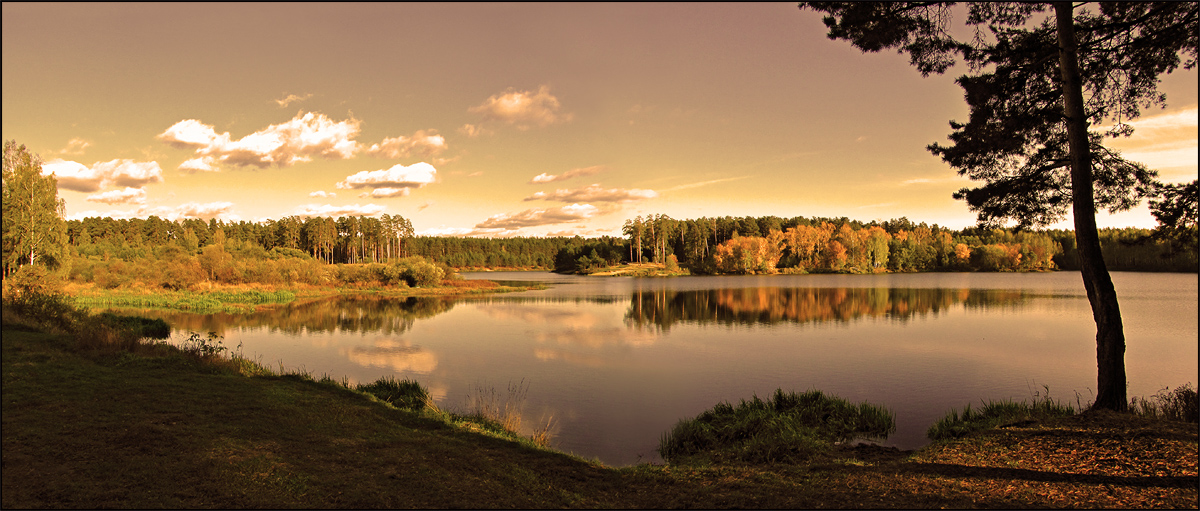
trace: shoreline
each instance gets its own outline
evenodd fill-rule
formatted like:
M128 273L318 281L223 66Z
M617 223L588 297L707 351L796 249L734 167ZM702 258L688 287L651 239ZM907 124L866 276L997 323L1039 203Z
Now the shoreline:
M451 426L422 413L401 410L330 380L297 374L244 376L193 363L172 352L87 355L73 351L71 336L37 333L10 323L4 321L4 507L428 507L627 507L796 508L829 507L955 508L984 507L1194 507L1197 494L1195 482L1196 432L1194 425L1100 412L1036 422L1003 425L909 451L869 445L841 445L803 464L708 462L612 467L469 428Z

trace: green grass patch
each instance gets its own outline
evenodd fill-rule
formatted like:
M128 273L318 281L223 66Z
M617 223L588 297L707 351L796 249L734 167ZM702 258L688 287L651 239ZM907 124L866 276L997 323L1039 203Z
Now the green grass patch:
M370 394L400 409L419 410L426 408L430 400L429 392L417 382L409 379L399 380L393 377L387 376L368 384L360 384L356 386L356 390Z
M75 296L72 300L74 305L94 308L107 307L156 308L180 310L199 313L223 312L234 313L245 313L255 311L255 305L290 303L296 299L295 293L286 290L272 291L249 290L245 291L216 291L204 293L198 293L187 291L164 291L150 293L108 292L97 295Z
M798 393L777 389L772 397L765 401L756 396L735 406L724 401L694 418L680 421L673 429L663 435L658 450L663 459L671 462L736 460L751 463L802 462L826 450L834 443L859 438L883 439L895 431L895 418L890 410L868 403L853 404L843 399L814 390Z
M1044 421L1053 418L1071 416L1076 414L1075 408L1067 404L1056 401L1050 397L1047 386L1044 394L1036 392L1032 398L1018 402L1010 399L983 402L981 407L973 409L970 403L962 409L952 409L947 415L931 426L927 432L927 437L932 440L937 440L962 437L978 431L1019 424Z

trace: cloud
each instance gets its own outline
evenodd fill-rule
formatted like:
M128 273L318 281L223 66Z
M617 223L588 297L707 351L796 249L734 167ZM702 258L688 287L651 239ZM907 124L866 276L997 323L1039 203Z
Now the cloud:
M60 151L60 154L65 155L82 155L86 148L90 146L90 142L84 140L79 138L72 138L68 143L66 147Z
M427 200L423 205L419 206L418 205L417 211L421 211L427 208L436 204L436 202L431 200Z
M1200 124L1200 109L1194 105L1193 107L1175 112L1153 115L1126 122L1136 129L1154 129L1195 128Z
M658 196L656 191L645 189L623 189L619 188L605 189L596 184L574 190L566 189L559 189L552 193L538 192L531 196L524 199L524 201L543 200L566 202L634 202L654 198Z
M388 188L377 188L370 191L359 194L359 197L368 198L388 198L403 197L409 194L409 188Z
M145 218L152 215L172 221L190 218L196 218L206 220L218 217L234 221L240 220L240 216L230 213L234 203L226 202L213 202L209 203L187 203L172 207L140 207L134 210L120 210L100 212L94 210L84 211L68 216L68 220L76 220L91 217L110 217L116 219Z
M589 204L573 204L556 208L538 209L531 209L513 214L501 214L495 215L476 225L476 229L499 229L512 230L527 227L584 221L596 215L600 210L596 207Z
M326 204L327 205L307 204L296 207L293 211L294 215L302 218L315 217L367 216L376 216L386 210L386 206L372 204L361 205L357 204L337 206Z
M490 134L491 130L487 130L480 126L476 125L469 124L465 124L457 130L458 132L472 138L485 134Z
M218 162L217 158L210 156L203 156L205 157L194 158L187 160L178 166L177 169L188 173L203 172L216 172L220 170L217 166Z
M393 138L386 138L380 143L372 145L366 152L374 157L395 159L417 155L429 157L440 153L448 148L444 137L437 134L437 130L418 130L410 137L401 136Z
M140 188L126 187L126 188L90 195L86 197L87 201L109 204L134 204L145 205L146 193L144 189Z
M543 84L536 92L515 90L510 88L503 93L491 96L480 105L469 108L469 112L482 114L485 119L502 122L524 130L534 126L543 127L557 123L569 121L573 115L560 113L561 105L558 99L549 93L549 88Z
M738 176L740 177L724 178L700 182L681 185L666 189L665 191L675 191L680 190L700 187L718 183L744 179L751 176Z
M603 165L575 169L565 172L560 175L551 175L544 173L534 177L529 184L539 184L565 180L576 177L592 175L605 171L607 167Z
M352 118L337 123L324 115L310 112L296 117L285 123L270 126L233 142L228 132L217 134L213 127L194 119L179 121L157 136L158 139L176 148L193 149L197 157L180 166L180 170L191 172L199 170L215 170L221 165L267 167L273 165L284 167L300 162L310 161L316 156L328 159L349 159L359 150L359 144L352 139L359 134L360 121Z
M408 166L398 164L386 170L362 171L348 177L343 181L336 184L337 189L351 189L372 188L372 191L363 195L377 198L406 196L413 189L435 182L436 178L436 169L428 163L421 162Z
M294 102L298 102L306 100L314 96L310 93L303 96L299 96L292 94L287 95L285 98L276 100L275 101L281 108L286 107L290 104Z
M156 161L138 162L127 159L118 159L105 162L98 162L89 167L77 162L55 159L43 164L42 171L43 176L53 174L56 178L60 189L84 192L95 192L107 186L122 186L139 188L147 184L163 182L161 169Z
M320 190L309 193L309 197L317 197L322 198L335 197L336 193L331 192L327 192Z
M380 339L376 341L374 346L357 346L350 349L347 354L348 358L353 362L363 366L388 368L397 371L410 371L423 374L428 374L437 368L438 362L435 354L419 346L414 346L405 340Z
M171 220L176 220L188 218L194 218L208 220L218 217L224 217L228 219L231 217L230 212L234 204L230 202L220 201L207 203L197 203L191 202L179 205L172 208L163 207L151 208L147 211L152 211L159 216Z

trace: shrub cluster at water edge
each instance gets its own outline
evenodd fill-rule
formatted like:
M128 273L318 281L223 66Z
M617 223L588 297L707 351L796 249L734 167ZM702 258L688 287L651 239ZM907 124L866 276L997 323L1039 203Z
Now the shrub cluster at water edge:
M386 402L390 403L397 408L417 411L425 408L430 401L430 397L428 391L415 381L407 379L401 380L388 376L379 379L369 384L358 384L356 390L370 394Z
M895 431L894 414L888 409L867 403L853 404L843 399L814 390L802 393L788 392L777 389L772 397L765 401L755 396L749 401L743 400L736 406L723 402L693 418L682 420L669 432L663 435L658 450L663 459L672 462L695 458L719 461L730 459L753 463L801 462L826 449L835 442L859 438L883 439Z

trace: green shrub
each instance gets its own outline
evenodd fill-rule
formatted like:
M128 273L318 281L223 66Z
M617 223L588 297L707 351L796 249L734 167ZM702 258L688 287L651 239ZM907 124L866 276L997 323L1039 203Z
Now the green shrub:
M693 418L682 420L662 437L658 451L665 461L677 461L697 457L715 460L730 459L753 463L802 461L826 449L834 442L863 438L883 439L895 431L894 415L887 409L867 403L855 405L843 399L814 390L799 394L777 389L771 399L764 401L755 396L749 401L743 400L736 406L723 402Z
M363 384L357 385L357 390L371 394L382 400L390 403L398 409L419 410L425 408L430 399L428 391L415 381L406 379L398 380L388 375L369 384Z

